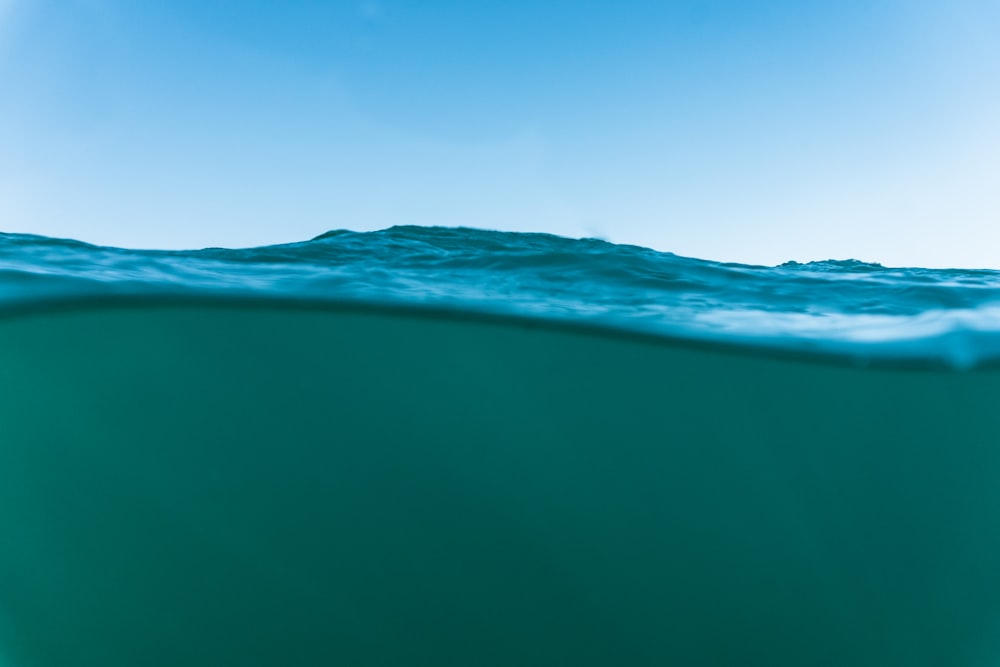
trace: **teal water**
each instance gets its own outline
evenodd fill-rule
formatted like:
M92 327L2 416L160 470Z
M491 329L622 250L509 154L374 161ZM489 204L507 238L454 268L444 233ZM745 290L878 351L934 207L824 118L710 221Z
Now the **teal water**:
M849 261L764 267L719 264L598 241L456 229L397 228L374 233L335 232L305 243L245 250L130 251L29 236L0 235L0 665L87 665L994 665L1000 656L1000 272L891 268Z

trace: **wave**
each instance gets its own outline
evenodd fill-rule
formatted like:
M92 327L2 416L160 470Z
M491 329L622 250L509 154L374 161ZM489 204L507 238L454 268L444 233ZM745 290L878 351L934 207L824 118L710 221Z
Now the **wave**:
M169 665L666 665L988 665L999 659L1000 582L995 565L1000 553L1000 374L989 364L996 335L990 314L998 278L993 272L892 269L853 261L761 267L718 264L598 241L465 230L396 228L372 234L337 232L301 244L244 250L130 251L36 237L4 236L0 252L0 663L19 667Z
M333 231L302 243L237 250L141 251L96 247L78 242L20 235L0 235L0 314L80 299L267 299L273 301L449 310L462 314L503 316L688 341L808 356L858 365L887 365L965 369L1000 365L1000 271L891 268L849 260L763 267L712 262L592 239L573 240L551 235L446 228L396 227L378 232Z

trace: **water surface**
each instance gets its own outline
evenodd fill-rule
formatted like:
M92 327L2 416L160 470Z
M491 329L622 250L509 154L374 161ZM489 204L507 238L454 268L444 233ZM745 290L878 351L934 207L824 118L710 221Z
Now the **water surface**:
M1000 658L1000 372L999 274L989 271L894 269L848 261L764 267L719 264L600 241L458 229L396 228L376 233L334 232L309 242L249 250L130 251L36 237L0 236L0 657L12 665L342 664L359 665L990 665Z

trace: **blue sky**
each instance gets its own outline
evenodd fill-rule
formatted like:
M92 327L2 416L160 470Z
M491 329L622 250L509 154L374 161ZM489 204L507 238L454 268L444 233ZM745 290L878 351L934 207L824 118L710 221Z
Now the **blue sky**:
M442 224L601 237L709 259L762 263L848 257L894 265L1000 267L1000 0L853 0L818 2L782 0L547 0L401 0L242 2L231 0L0 0L0 228L131 247L245 246L301 240L333 228L376 229L398 224Z

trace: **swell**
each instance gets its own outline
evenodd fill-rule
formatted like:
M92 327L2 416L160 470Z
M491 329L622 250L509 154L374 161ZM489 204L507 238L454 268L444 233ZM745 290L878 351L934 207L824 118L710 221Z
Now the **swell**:
M246 249L213 248L195 251L145 251L93 246L78 242L19 235L0 235L0 313L12 312L46 302L121 298L136 301L159 299L241 299L364 307L413 309L529 319L664 338L745 348L749 351L833 358L857 365L907 365L967 369L1000 364L1000 272L983 270L892 268L850 260L762 267L714 262L597 240L470 229L396 227L376 232L333 231L307 242Z
M850 368L497 319L442 317L402 310L276 307L235 302L90 305L0 319L0 524L6 528L0 559L0 644L14 665L341 664L363 665L734 664L787 665L985 665L998 658L1000 524L999 373Z

